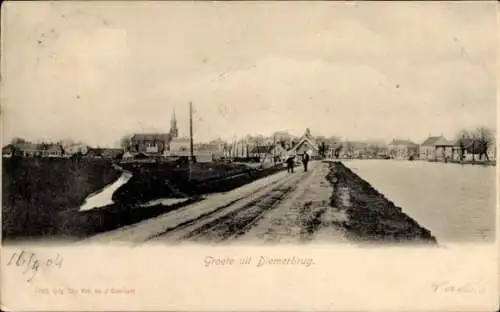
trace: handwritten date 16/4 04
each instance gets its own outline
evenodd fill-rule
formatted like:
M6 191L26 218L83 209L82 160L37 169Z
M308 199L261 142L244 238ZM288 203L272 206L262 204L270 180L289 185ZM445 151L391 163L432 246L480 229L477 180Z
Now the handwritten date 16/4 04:
M14 267L18 268L22 270L22 275L27 277L27 282L31 282L37 274L41 268L61 268L63 261L63 257L58 254L54 256L46 257L39 257L36 253L23 250L19 252L14 252L11 256L7 264L8 267Z

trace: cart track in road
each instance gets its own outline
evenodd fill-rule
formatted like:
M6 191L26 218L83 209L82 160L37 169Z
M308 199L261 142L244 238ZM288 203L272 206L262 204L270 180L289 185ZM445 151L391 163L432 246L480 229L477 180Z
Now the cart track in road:
M265 215L256 226L251 229L246 235L240 237L238 241L248 241L257 240L262 242L274 244L279 243L305 243L318 239L333 240L339 241L343 240L343 235L338 229L338 223L346 217L330 204L330 197L332 193L332 186L326 179L329 169L327 164L321 163L316 163L314 167L312 166L310 172L296 187L292 195L286 198L279 203L278 208Z
M274 189L264 196L251 202L240 209L219 219L209 223L202 227L197 229L189 234L184 239L197 241L214 242L218 242L234 238L244 234L261 218L263 214L275 208L280 201L296 188L289 185Z
M282 200L294 192L299 184L304 180L304 176L309 176L309 173L298 173L288 176L283 179L267 185L244 197L222 206L211 212L173 228L167 230L150 238L154 241L182 242L186 241L199 242L220 242L232 239L244 234L268 212L276 208Z
M329 169L327 164L319 163L313 163L309 172L299 171L261 189L243 198L220 207L214 211L156 235L151 239L157 242L180 243L184 242L207 243L239 243L243 242L276 243L306 243L317 240L346 242L339 225L346 217L343 213L330 205L330 197L332 193L332 185L325 179Z
M220 218L222 218L219 216L224 214L224 209L228 209L233 205L245 199L245 197L240 197L216 208L215 210L209 211L195 218L188 220L170 228L166 229L160 233L155 234L147 238L146 240L154 240L160 237L163 237L175 233L179 233L184 230L189 230L192 226L196 226L196 225L205 221ZM281 181L274 181L267 185L263 186L255 190L253 194L257 194L266 189L270 186L275 185ZM251 196L251 194L247 196Z

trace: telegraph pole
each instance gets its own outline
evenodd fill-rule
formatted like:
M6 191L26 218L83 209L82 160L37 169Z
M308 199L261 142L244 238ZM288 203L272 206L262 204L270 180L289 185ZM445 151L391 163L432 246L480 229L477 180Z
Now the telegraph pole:
M193 142L193 133L192 114L192 102L190 102L189 105L189 122L190 140L190 159L191 163L194 159Z
M273 137L273 148L272 146L273 152L273 166L277 165L275 164L275 160L276 156L275 157L276 143L276 134L274 134Z
M193 142L193 136L192 117L192 102L190 102L189 105L189 123L190 143L190 158L188 162L189 168L189 180L191 180L192 172L192 164L194 161Z

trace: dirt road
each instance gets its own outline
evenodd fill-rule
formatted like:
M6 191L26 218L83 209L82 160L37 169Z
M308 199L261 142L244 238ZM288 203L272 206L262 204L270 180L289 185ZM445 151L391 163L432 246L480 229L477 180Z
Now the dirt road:
M329 206L333 186L326 180L329 169L327 164L319 162L311 162L309 172L304 172L300 166L293 175L283 171L226 193L212 195L199 202L146 221L92 237L86 242L110 242L123 241L135 243L151 242L172 244L188 242L197 243L291 243L317 241L340 242L346 240L338 225L346 219L345 213Z

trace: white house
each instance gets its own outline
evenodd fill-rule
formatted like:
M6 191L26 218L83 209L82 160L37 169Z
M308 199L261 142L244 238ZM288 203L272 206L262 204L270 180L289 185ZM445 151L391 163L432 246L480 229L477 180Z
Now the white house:
M299 159L303 159L302 158L306 152L307 152L310 157L317 157L319 154L319 146L315 141L311 135L309 130L311 129L307 128L305 133L300 139L297 144L291 148L288 152L289 156L290 154L297 155Z
M175 154L179 152L189 151L190 149L190 139L185 137L180 137L182 138L175 138L170 141L170 143L169 150L167 154L171 155Z
M88 152L88 146L84 144L80 143L75 143L69 145L63 146L64 152L65 154L69 156L73 155L77 153L80 153L84 155Z
M388 151L391 156L396 159L408 159L412 157L417 157L419 149L419 145L409 140L395 139L388 144Z
M206 159L214 159L212 160L219 159L223 157L224 157L224 146L223 144L215 143L209 143L207 144L201 143L194 145L194 154L198 157Z
M443 160L447 158L451 159L453 156L455 143L449 141L443 136L430 136L419 146L419 158L427 160Z

